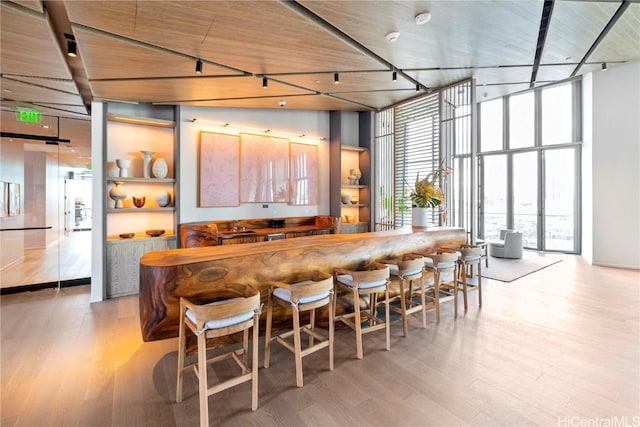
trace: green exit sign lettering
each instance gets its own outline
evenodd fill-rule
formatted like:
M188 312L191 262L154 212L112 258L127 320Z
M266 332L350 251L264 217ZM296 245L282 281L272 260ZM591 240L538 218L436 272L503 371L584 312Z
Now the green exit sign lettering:
M17 120L21 122L34 123L40 123L42 118L41 112L37 111L20 110L16 112Z

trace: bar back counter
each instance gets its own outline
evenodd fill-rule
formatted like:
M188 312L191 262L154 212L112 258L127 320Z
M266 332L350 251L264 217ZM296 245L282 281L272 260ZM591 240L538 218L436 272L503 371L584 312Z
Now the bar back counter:
M409 228L391 231L354 234L329 234L245 244L176 249L150 252L140 258L140 320L144 342L178 337L180 297L185 297L197 303L214 301L230 294L238 284L250 284L260 290L264 303L267 294L268 282L272 280L290 281L302 273L315 270L332 274L334 267L356 270L376 259L398 256L404 253L434 251L440 246L456 247L465 242L466 232L461 228L435 228L415 233ZM290 313L274 313L274 330L283 322L291 322ZM213 345L222 346L235 341L237 337ZM338 306L336 316L350 308Z

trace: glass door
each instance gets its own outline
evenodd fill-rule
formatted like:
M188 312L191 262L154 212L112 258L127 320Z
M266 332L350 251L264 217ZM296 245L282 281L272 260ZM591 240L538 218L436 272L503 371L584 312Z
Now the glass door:
M2 110L0 152L0 292L5 293L90 283L91 269L91 197L90 136L90 121L31 114L39 120L21 121L19 113Z
M0 230L0 237L2 245L0 280L3 293L8 289L19 290L34 285L41 285L45 287L58 286L60 279L60 236L64 233L63 196L58 162L59 148L57 144L41 140L16 137L3 137L1 143L2 156L0 178L2 185L3 203Z

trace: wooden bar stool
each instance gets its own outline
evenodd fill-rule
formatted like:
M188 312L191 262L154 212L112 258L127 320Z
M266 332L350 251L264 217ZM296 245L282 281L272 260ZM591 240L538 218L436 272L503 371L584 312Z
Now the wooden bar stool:
M251 286L241 287L241 296L231 296L226 299L204 304L196 304L182 297L180 299L180 319L176 402L182 402L183 370L192 367L199 381L200 426L209 426L208 397L211 395L248 381L252 382L252 410L256 411L258 404L258 344L259 322L261 308L259 291ZM229 358L233 359L241 370L241 374L233 378L218 383L209 388L207 377L207 364L217 362ZM243 343L242 348L224 353L208 359L206 339L221 337L237 333L243 331ZM197 362L185 366L187 330L196 336L197 346ZM249 342L249 331L253 327L252 354L251 366L248 365L247 358Z
M466 313L468 306L468 299L467 295L469 287L477 287L478 291L478 296L479 306L482 306L482 282L481 275L482 255L483 249L479 246L467 245L463 245L460 250L458 277L458 284L462 286L463 297L464 301L464 308ZM467 277L471 277L473 272L473 266L477 266L477 285L472 285L467 283ZM471 274L468 273L469 270Z
M403 336L408 336L408 315L421 311L423 328L427 328L426 315L426 299L423 275L425 260L421 255L409 254L405 254L397 259L381 259L377 261L388 265L390 270L390 275L392 279L396 278L399 283L399 295L390 298L390 303L400 300L400 308L390 304L390 309L400 313L402 317L403 327ZM420 295L420 303L413 300L413 296ZM418 286L413 288L414 282Z
M389 267L383 263L373 262L362 270L350 270L338 268L334 268L334 283L337 289L345 290L353 301L353 307L354 311L337 317L336 321L341 321L354 330L356 335L357 359L363 359L363 349L362 336L367 333L385 328L386 337L386 350L390 350L389 303ZM377 317L378 293L384 293L385 315L385 321ZM364 320L370 321L368 326L361 326ZM368 295L368 303L360 300Z
M433 273L433 278L431 283L425 285L427 291L433 291L433 297L430 298L436 310L436 321L440 322L440 308L441 298L440 294L443 293L447 295L446 299L453 299L455 306L455 313L457 317L457 288L456 284L457 276L457 265L458 255L455 253L437 253L435 254L424 254L425 264L425 270ZM443 282L443 273L453 272L452 282Z
M325 273L313 272L294 278L293 283L275 282L270 282L270 287L267 303L267 317L264 356L264 367L268 369L270 362L270 344L273 339L277 340L280 344L293 353L295 358L296 382L298 387L303 387L303 377L302 358L312 353L328 347L329 351L329 368L333 372L334 314L334 293L332 275ZM274 303L286 308L291 308L293 320L293 330L271 337L272 327L273 305ZM315 331L316 315L316 309L327 306L329 312L328 339ZM310 311L310 324L300 327L300 314L306 311ZM302 350L301 335L302 331L309 336L309 342L306 348ZM293 334L293 346L285 339ZM314 344L314 338L319 341Z

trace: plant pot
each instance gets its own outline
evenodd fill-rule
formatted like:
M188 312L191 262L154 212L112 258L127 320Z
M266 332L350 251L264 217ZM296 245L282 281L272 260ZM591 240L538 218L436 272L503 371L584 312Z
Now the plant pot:
M430 208L412 207L412 227L413 231L424 231L427 229L429 213Z

